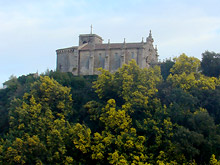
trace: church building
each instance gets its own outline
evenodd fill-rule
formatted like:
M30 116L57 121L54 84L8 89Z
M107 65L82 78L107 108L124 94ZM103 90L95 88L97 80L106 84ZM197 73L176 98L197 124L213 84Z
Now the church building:
M103 43L103 38L95 34L92 34L92 29L90 34L83 34L79 35L79 45L67 48L61 49L56 50L57 56L57 70L64 72L72 72L73 75L94 75L99 73L97 68L102 68L107 70L113 73L124 64L128 64L130 60L134 59L141 68L147 68L158 63L158 58L157 47L153 46L153 41L152 35L150 30L149 36L146 39L146 41L142 40L141 42L131 43L126 43L124 38L124 43L110 43L110 39L107 43Z

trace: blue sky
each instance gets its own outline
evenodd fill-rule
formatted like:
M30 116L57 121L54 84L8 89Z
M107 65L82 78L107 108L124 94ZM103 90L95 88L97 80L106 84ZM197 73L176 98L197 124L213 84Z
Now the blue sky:
M109 39L113 42L123 42L125 37L127 42L140 42L143 36L146 39L151 29L155 43L158 47L159 58L162 60L168 58L178 56L182 53L201 59L201 55L205 50L220 52L220 11L219 13L220 4L220 0L124 0L113 0L109 1L97 0L12 0L8 1L4 0L0 0L0 85L12 75L19 76L38 71L40 74L48 69L53 70L56 68L56 56L55 49L62 48L78 45L78 35L90 32L90 25L93 24L93 33L101 35L106 43Z

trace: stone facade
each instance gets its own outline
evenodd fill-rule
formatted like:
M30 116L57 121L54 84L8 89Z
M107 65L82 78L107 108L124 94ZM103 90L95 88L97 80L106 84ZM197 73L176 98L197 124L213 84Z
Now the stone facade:
M56 50L57 54L57 70L64 72L71 72L75 75L93 75L98 74L98 68L103 68L110 71L110 72L114 72L124 64L128 64L130 60L134 59L141 68L149 67L151 65L155 65L158 61L158 57L157 48L153 46L153 39L150 30L150 33L145 42L144 41L137 43L125 43L125 39L123 43L110 43L110 41L104 44L103 39L99 36L95 34L84 34L79 36L79 46L75 46L67 48L61 49Z

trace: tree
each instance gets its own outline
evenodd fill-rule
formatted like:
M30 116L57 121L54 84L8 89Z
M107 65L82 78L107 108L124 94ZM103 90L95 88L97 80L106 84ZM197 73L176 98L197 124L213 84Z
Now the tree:
M202 71L203 74L210 77L219 77L220 73L220 53L218 53L206 51L202 55L201 67Z
M0 90L1 111L5 112L5 105L8 104L9 129L1 134L0 145L0 164L147 164L207 164L210 160L210 164L216 164L220 154L219 97L220 81L215 77L207 77L200 72L199 67L200 63L198 59L184 55L174 59L175 63L170 70L170 74L163 82L159 67L140 69L133 60L114 73L101 69L98 78L86 76L74 77L70 73L50 72L46 73L51 77L43 76L35 78L31 76L22 76L10 82L12 87ZM15 99L9 104L8 96ZM91 88L93 80L95 80L93 89ZM61 84L55 81L52 77L58 80ZM76 99L74 105L72 99Z
M128 111L129 107L123 105L122 109L116 109L116 103L114 99L110 99L102 110L102 112L99 119L104 129L100 132L94 133L93 138L93 142L91 146L92 155L92 159L96 160L103 164L111 163L109 164L126 163L141 163L146 162L148 157L145 153L145 146L144 148L145 136L138 136L136 133L136 129L132 127L132 121L129 115L128 116Z
M207 77L199 73L200 67L200 61L197 59L193 57L187 57L184 53L177 58L175 58L175 63L171 69L171 74L168 76L167 81L172 84L173 87L176 87L184 89L186 91L188 91L192 89L192 88L196 88L205 90L210 89L215 89L217 88L215 87L220 85L220 80L214 77Z
M170 70L173 66L173 65L176 63L170 60L166 60L166 61L161 63L160 65L161 69L161 74L164 80L166 80L167 77L171 74Z
M189 74L193 72L196 73L198 73L200 69L200 60L194 57L189 57L185 54L184 53L179 56L180 57L174 58L174 60L175 64L173 66L170 71L171 71L172 74L180 74L184 73Z
M162 81L162 77L160 73L160 68L156 67L147 69L140 69L134 61L132 61L127 65L125 65L116 72L112 74L108 71L102 70L94 86L101 100L111 97L115 100L110 99L107 105L104 109L105 110L100 116L100 120L105 126L105 131L104 131L96 136L101 137L100 141L107 135L113 142L115 140L119 146L112 144L112 148L118 148L115 152L111 151L111 155L115 157L115 160L110 159L115 163L120 160L131 163L136 159L137 163L139 161L155 163L159 160L167 163L173 160L174 156L170 158L169 154L173 153L173 146L171 141L173 134L173 126L167 114L166 108L161 105L159 100L155 97L158 91L157 87ZM95 148L103 158L105 157L102 152L100 153L101 149L97 149L98 146L106 150L105 145L101 145L98 143ZM138 138L143 139L139 147L144 145L148 147L136 148L136 145ZM117 107L121 108L121 110L116 111L116 99L117 101ZM108 133L102 133L104 132L110 132L110 138ZM129 132L136 132L131 135ZM132 117L132 122L128 120ZM143 154L135 154L133 154L139 152ZM130 156L126 153L130 153ZM141 149L141 152L138 150Z
M133 60L128 64L130 65L125 65L113 74L108 71L101 69L101 73L98 78L94 83L94 87L100 99L103 99L107 101L107 100L112 98L115 99L120 106L127 102L132 103L132 105L136 107L140 107L147 106L149 97L151 97L155 95L158 90L157 90L156 86L162 81L162 77L160 73L160 68L156 66L157 67L146 69L141 70L134 60Z
M214 154L213 154L210 159L210 160L209 164L212 165L220 165L220 161L219 161L216 159Z
M70 94L70 89L59 84L54 80L46 76L41 78L33 84L29 93L25 93L23 99L15 99L12 103L9 113L9 122L10 126L9 133L7 136L7 140L3 142L4 146L3 159L6 162L10 162L13 164L23 164L44 163L49 164L53 162L61 163L66 160L67 154L65 137L71 127L65 118L71 113L72 103L72 98Z

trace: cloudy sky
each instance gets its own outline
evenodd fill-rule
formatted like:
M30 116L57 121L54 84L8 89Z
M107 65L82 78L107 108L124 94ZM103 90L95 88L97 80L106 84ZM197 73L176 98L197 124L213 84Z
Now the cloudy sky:
M111 0L107 1L99 0L0 0L0 85L12 75L19 76L35 72L42 73L48 69L55 70L56 66L56 56L55 49L62 48L78 45L78 38L79 34L89 33L91 23L93 26L93 33L101 35L106 43L110 38L112 42L123 42L125 37L127 42L140 42L143 36L146 39L151 29L154 40L154 44L158 46L159 58L162 60L168 58L178 56L182 53L201 59L201 55L205 50L220 52L220 0Z

